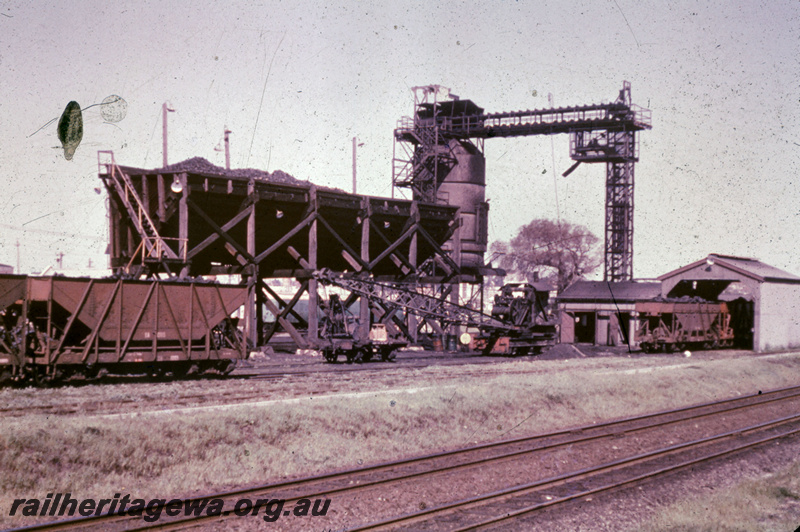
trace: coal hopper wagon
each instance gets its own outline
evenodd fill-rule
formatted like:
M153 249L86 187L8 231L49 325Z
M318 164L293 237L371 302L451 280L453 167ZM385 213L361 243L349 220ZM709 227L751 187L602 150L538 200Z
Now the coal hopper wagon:
M639 327L637 331L637 338L643 351L648 352L664 351L665 352L682 351L688 348L697 349L706 349L730 347L734 345L734 331L731 326L731 317L726 302L689 302L649 301L636 303L636 308L639 318Z
M236 360L246 357L246 345L239 331L236 315L246 300L247 287L195 281L134 280L2 275L0 279L0 381L49 382L77 375L93 378L107 374L129 374L157 376L181 376L205 373L223 374L233 369Z

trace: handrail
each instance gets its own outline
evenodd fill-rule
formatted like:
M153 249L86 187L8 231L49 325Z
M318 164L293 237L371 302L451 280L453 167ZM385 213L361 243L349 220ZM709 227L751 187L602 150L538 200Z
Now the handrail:
M105 166L108 175L127 210L142 240L143 250L143 260L145 255L161 260L163 258L180 259L174 251L165 241L166 239L160 236L153 221L150 217L129 177L118 167L115 161L113 151L107 150L98 150L98 168ZM168 240L177 240L183 244L182 261L186 260L186 250L185 239L173 239ZM109 158L111 162L104 162L102 159L103 154ZM131 204L131 197L135 206Z

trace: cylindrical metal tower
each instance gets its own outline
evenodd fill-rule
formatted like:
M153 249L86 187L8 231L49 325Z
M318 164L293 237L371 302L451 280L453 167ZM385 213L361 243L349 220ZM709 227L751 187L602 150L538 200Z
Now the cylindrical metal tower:
M454 239L460 237L461 267L478 267L483 265L488 239L488 204L485 200L485 157L478 147L468 141L451 140L449 148L457 162L439 187L437 196L440 201L460 208L461 227L454 237L445 245L445 249L452 250L456 249Z

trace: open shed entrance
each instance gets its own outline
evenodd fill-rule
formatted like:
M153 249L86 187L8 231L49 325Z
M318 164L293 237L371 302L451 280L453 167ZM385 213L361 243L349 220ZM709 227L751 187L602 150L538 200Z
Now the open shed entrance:
M731 326L734 331L734 343L737 348L751 350L753 349L754 311L754 303L743 298L739 298L732 301L727 302L728 308L731 315Z
M734 331L734 342L736 347L749 350L753 349L754 312L754 302L742 297L726 301L731 318L731 326ZM729 280L699 279L695 280L686 279L680 281L668 294L669 298L692 297L699 297L708 301L719 301L722 294L729 286L733 290L728 290L728 294L738 292L734 289L737 285L731 285L738 281ZM723 299L729 299L730 295L726 297L722 295Z
M594 312L575 312L575 325L574 330L576 343L595 343L596 327L596 316Z

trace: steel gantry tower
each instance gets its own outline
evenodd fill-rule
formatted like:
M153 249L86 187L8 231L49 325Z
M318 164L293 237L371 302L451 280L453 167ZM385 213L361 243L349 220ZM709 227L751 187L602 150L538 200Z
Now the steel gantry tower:
M511 137L568 133L570 137L570 157L577 162L563 174L568 176L581 162L606 163L605 246L604 279L612 282L632 280L634 185L634 165L638 160L637 132L651 127L651 111L632 104L630 84L626 81L616 100L610 103L497 113L487 113L469 100L461 100L446 89L437 85L414 87L415 107L414 117L401 119L394 133L396 147L393 168L393 186L411 188L415 199L436 204L440 186L458 163L454 148L466 142L482 153L484 138Z

